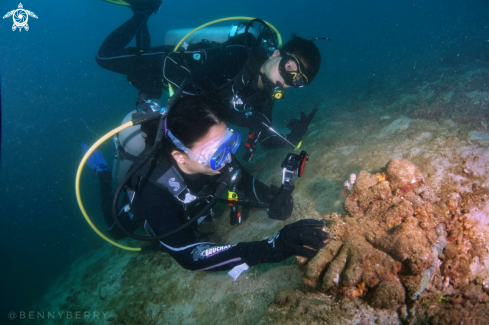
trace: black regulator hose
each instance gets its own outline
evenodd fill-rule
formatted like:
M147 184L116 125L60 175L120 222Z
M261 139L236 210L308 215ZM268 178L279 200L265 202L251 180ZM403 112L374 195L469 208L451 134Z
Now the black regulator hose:
M273 37L273 34L270 28L266 22L260 19L256 18L257 19L250 20L246 26L244 34L245 36L245 41L244 39L245 45L245 49L249 59L254 61L254 63L258 64L252 54L251 47L248 46L248 39L250 34L249 32L249 28L256 22L258 22L264 25L271 37Z

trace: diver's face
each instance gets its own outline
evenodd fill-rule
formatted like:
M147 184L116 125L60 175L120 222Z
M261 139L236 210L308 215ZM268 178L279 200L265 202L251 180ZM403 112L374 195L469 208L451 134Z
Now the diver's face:
M284 80L279 71L279 65L282 57L279 50L275 50L273 54L269 58L262 66L260 70L263 73L275 84L278 82L282 83L283 88L290 88L290 85L285 84ZM294 60L289 60L285 65L285 71L297 71L298 69L297 62ZM259 88L263 88L263 84L262 86Z
M188 174L198 174L213 175L220 174L219 170L213 170L210 166L202 164L197 161L192 159L185 153L175 150L172 154L179 166L182 171ZM194 143L190 149L197 154L201 155L203 151L208 147L205 145L212 141L219 141L225 136L227 132L226 123L222 122L218 124L211 127L206 135Z

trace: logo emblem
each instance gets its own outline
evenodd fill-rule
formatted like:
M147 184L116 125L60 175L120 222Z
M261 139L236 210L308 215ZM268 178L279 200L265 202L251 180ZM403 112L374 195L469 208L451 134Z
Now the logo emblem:
M275 242L278 237L279 237L280 233L281 232L277 232L275 235L268 239L268 243L271 244L273 244L273 248L275 248Z
M7 18L11 16L13 17L13 20L12 31L14 31L18 28L20 33L23 27L27 32L29 29L29 27L27 23L28 21L28 16L38 19L38 16L33 13L33 12L23 9L23 6L20 2L17 9L9 12L3 16L3 19Z
M170 178L168 182L168 183L171 187L175 187L173 188L173 192L174 190L175 192L179 190L180 186L180 184L174 180L176 179L174 178Z

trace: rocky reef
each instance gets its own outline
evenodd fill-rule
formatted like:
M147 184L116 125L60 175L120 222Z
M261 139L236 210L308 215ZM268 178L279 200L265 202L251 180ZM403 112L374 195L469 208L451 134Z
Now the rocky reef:
M263 319L267 323L278 321L291 324L299 320L319 320L327 324L400 324L459 324L463 322L473 324L489 324L489 216L488 190L476 188L470 192L436 193L427 185L423 173L407 159L391 159L385 168L374 175L363 170L358 173L356 180L344 203L345 216L334 213L321 217L326 221L330 239L313 259L304 264L304 282L309 290L290 290L279 293Z

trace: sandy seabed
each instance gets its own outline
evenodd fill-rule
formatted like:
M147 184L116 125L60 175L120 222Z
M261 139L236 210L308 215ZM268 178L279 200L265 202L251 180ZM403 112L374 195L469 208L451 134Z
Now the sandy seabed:
M489 324L489 64L478 61L477 65L444 65L430 72L416 71L408 79L391 82L388 87L374 86L354 97L325 100L303 141L311 157L305 175L296 181L294 213L287 223L308 217L323 218L330 221L331 243L319 261L300 263L293 258L282 263L256 266L245 272L235 281L225 272L191 272L182 268L166 254L161 252L131 253L108 245L81 258L59 279L36 305L34 310L92 311L86 319L51 319L52 324L322 324L477 324ZM269 220L264 210L245 209L243 226L230 226L227 207L217 208L217 220L202 227L203 232L212 232L211 241L226 243L264 239L283 227L284 222ZM348 189L345 185L351 174L362 175L363 185L371 175L388 175L386 165L392 159L403 159L412 163L420 172L417 185L411 187L393 186L392 180L381 178L362 188L356 183ZM420 229L414 236L420 235L436 252L422 255L423 249L413 250L417 242L408 230L396 233L400 246L389 245L368 235L354 240L347 236L342 226L360 235L362 222L369 223L378 215L384 216L385 236L395 236L395 229ZM265 183L279 183L278 165L288 151L282 150L267 152L259 149L254 161L245 167ZM401 206L403 201L415 206L411 214L388 212ZM347 243L352 246L347 253L338 253ZM354 250L359 242L366 244L365 250ZM362 211L344 203L355 202ZM390 191L385 195L384 188L389 180ZM378 252L377 264L372 262L374 252ZM367 270L376 276L366 279ZM93 311L105 312L96 318ZM385 272L385 262L392 266ZM276 161L278 166L271 166L270 161Z

